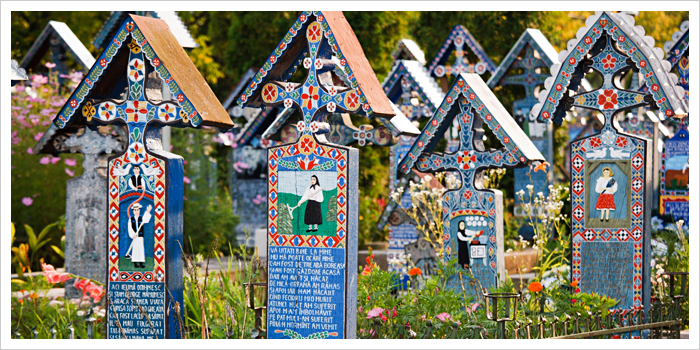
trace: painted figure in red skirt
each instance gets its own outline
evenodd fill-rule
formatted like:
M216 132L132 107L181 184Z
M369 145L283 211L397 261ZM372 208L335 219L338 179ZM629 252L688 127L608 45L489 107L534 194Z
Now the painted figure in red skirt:
M599 195L598 199L596 203L595 209L601 211L600 221L609 221L610 210L615 210L614 192L616 193L618 186L616 181L613 177L613 172L608 166L602 169L602 176L597 180L595 190Z

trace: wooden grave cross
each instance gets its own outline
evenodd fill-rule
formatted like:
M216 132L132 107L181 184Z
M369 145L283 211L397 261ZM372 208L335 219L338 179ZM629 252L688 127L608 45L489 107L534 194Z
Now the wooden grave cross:
M578 283L577 291L603 294L619 300L618 309L640 309L649 307L650 289L649 263L650 255L651 171L651 141L622 132L614 122L619 112L646 105L658 108L668 117L687 115L687 105L683 100L683 88L675 86L678 78L669 73L670 66L661 59L663 50L649 46L653 39L644 36L643 28L634 26L634 17L621 13L599 12L587 19L586 26L578 31L576 37L567 43L567 49L558 54L560 63L550 67L551 77L545 81L545 90L540 93L539 102L531 111L532 116L544 121L553 120L560 124L565 113L573 106L594 110L605 116L605 124L600 132L571 142L572 280ZM650 93L626 90L622 87L621 77L629 70L643 74ZM602 86L597 89L574 93L589 70L603 77Z
M163 20L130 15L125 17L105 49L54 120L56 135L84 125L127 124L128 141L125 152L109 159L107 171L108 175L107 280L107 338L183 338L182 315L177 316L174 308L177 303L182 304L182 271L181 248L183 241L182 213L183 197L183 159L163 150L160 140L161 126L198 127L205 125L223 128L233 127L230 118ZM163 100L161 93L164 81L175 100Z
M461 187L445 192L442 199L443 243L443 258L446 262L456 257L460 267L470 267L474 277L486 288L497 285L497 276L505 278L503 251L503 200L501 191L494 189L483 189L482 176L484 170L495 168L511 168L525 165L532 161L544 161L543 157L496 98L480 77L475 74L460 74L442 103L399 165L399 176L405 176L415 167L418 171L427 172L457 171L461 177ZM455 118L460 126L460 144L455 153L431 153L442 135ZM484 121L505 147L495 150L484 150L482 138L484 131L481 127ZM450 287L460 291L460 281L456 277L447 282ZM468 282L472 279L466 278L465 290Z
M298 138L291 143L268 148L268 338L318 339L323 338L355 338L357 308L356 291L358 206L358 150L325 142L325 136L316 134L328 130L325 118L333 112L358 113L379 117L393 117L395 113L383 93L354 33L341 12L306 11L301 14L237 101L243 107L278 106L300 110L302 118L297 124ZM333 56L338 60L350 86L340 87L334 85L331 73L336 67ZM304 84L286 82L301 61L309 71ZM283 126L282 114L271 127Z

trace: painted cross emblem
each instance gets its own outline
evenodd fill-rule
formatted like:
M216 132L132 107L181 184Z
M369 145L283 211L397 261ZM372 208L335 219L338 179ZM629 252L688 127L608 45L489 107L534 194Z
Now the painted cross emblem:
M150 78L146 77L146 64L144 53L141 49L141 44L133 39L128 45L130 51L126 74L128 83L128 96L131 98L121 103L113 100L96 101L90 100L86 103L83 109L83 115L90 121L94 117L103 123L109 123L121 121L127 124L129 136L128 159L136 165L147 159L145 154L146 148L144 141L145 128L151 121L156 121L160 124L186 124L190 122L189 117L177 103L168 101L153 103L147 99L145 87L145 80Z
M307 26L306 34L309 56L303 60L303 66L309 70L306 80L303 84L295 84L283 82L269 82L262 88L262 97L265 104L271 106L283 104L285 108L290 108L295 105L301 110L305 124L310 125L312 121L324 122L329 113L346 112L358 112L362 103L360 99L360 95L354 88L334 86L327 84L321 84L320 80L325 81L330 77L330 72L333 68L330 50L322 46L321 41L329 30L316 20ZM304 133L313 133L311 129L304 129Z

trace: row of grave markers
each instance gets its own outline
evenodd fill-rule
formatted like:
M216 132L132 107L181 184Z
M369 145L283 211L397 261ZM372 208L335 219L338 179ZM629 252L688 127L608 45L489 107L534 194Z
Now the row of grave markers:
M481 171L491 168L521 168L551 156L551 126L539 122L560 121L567 110L575 106L599 111L606 117L601 132L571 142L573 278L584 292L601 292L621 300L620 308L638 308L649 305L649 231L651 167L647 165L656 151L647 139L620 132L615 121L618 111L652 105L670 117L687 117L687 27L671 48L683 87L676 88L676 79L628 15L606 12L594 15L558 56L538 30L526 31L498 70L485 55L476 65L464 61L463 46L481 49L465 28L458 25L428 70L418 60L398 60L384 84L380 86L342 12L303 12L263 66L235 95L248 123L235 140L243 151L259 130L267 130L257 139L267 156L242 154L243 161L256 164L240 178L263 179L269 251L268 338L353 338L355 334L357 264L358 150L340 145L352 142L392 145L392 186L404 186L410 172L456 171L461 179L460 187L444 193L444 259L457 258L461 265L469 265L485 287L496 283L496 274L503 276L503 199L499 190L481 190ZM216 126L226 130L234 126L224 108L215 101L203 81L164 21L125 14L113 31L108 45L61 111L38 146L42 152L79 151L86 153L85 168L93 168L98 153L123 150L124 154L109 159L106 222L107 278L110 310L116 310L118 318L107 317L109 337L151 337L151 331L137 312L141 304L156 323L156 337L182 337L171 308L182 301L182 270L177 243L182 241L182 158L161 150L159 132L163 124L184 127ZM525 85L527 95L513 106L519 126L489 89L497 84ZM287 47L302 41L307 57L298 63L310 70L303 84L272 80L296 70ZM677 157L687 153L687 125L681 121L673 141L686 144L667 144L663 162L664 170L677 170ZM643 74L649 92L626 89L615 79L630 72ZM115 123L127 124L123 140L98 135L94 126ZM353 126L344 115L333 112L360 114L378 118L385 127ZM603 87L589 92L580 88L589 68L605 77ZM662 206L677 201L680 191L676 176L669 185L662 184ZM504 146L499 150L485 150L482 140L484 121ZM430 118L418 137L405 116L414 121L422 117ZM443 134L449 141L446 153L432 153ZM85 127L84 143L65 131ZM91 224L86 221L81 246L102 244L85 238ZM458 59L453 66L445 65L449 50L456 50ZM127 65L126 73L110 70L113 60ZM402 237L399 232L391 239L410 241L418 236L414 231ZM489 83L469 72L493 72ZM536 68L550 67L550 79L534 72ZM294 128L288 118L297 111L302 118ZM543 83L545 88L537 101L531 91ZM511 67L524 68L521 76L506 75ZM572 101L562 99L568 90L577 91ZM127 73L126 86L113 83ZM263 108L249 117L245 108ZM414 45L407 41L401 44L407 49ZM445 76L455 76L449 86ZM275 133L282 141L270 141Z

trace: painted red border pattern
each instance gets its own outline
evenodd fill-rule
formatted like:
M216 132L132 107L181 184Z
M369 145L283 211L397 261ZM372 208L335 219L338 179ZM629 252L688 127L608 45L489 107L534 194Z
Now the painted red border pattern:
M348 231L347 226L347 206L348 200L347 193L348 181L347 156L348 150L318 143L312 136L312 151L307 153L301 152L298 143L273 148L269 148L268 175L269 190L268 195L268 237L270 246L284 246L330 248L344 248ZM277 221L278 217L278 162L281 158L303 154L312 154L319 156L334 159L337 167L337 213L336 218L337 222L336 237L309 235L285 235L279 234ZM282 243L277 242L281 237Z
M153 216L155 220L154 225L154 270L146 272L133 272L119 271L119 205L120 201L119 190L119 175L113 175L114 168L130 162L126 153L109 161L109 204L109 225L108 234L109 282L124 282L128 281L139 282L165 282L165 215L166 211L165 204L165 161L146 153L145 163L156 160L160 175L155 175L154 208Z

